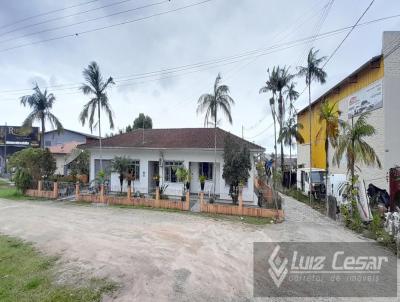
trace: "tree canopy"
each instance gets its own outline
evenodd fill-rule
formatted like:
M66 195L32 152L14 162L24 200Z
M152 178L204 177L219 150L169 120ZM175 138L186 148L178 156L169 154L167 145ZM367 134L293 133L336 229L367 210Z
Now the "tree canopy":
M148 129L152 129L153 127L153 125L152 120L150 116L143 114L145 113L140 113L137 118L136 117L132 125L128 125L125 129L126 132L131 132L137 129L143 129L141 128Z

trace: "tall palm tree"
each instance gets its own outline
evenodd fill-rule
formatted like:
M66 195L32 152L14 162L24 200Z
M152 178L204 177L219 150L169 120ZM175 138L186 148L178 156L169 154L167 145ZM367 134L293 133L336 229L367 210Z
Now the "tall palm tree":
M293 101L297 100L300 95L298 91L295 89L296 83L292 82L287 86L287 87L284 93L285 93L286 97L286 100L289 101L289 112L288 114L289 118L293 116L296 112L296 110L293 104Z
M321 104L319 116L319 122L323 124L319 130L316 136L317 138L321 135L324 130L325 132L325 153L326 171L326 175L325 179L326 191L328 188L329 164L329 143L334 147L336 147L337 140L339 133L339 124L341 124L339 117L341 113L337 108L337 103L332 104L332 106L329 102L325 101ZM328 207L328 194L326 194L326 202Z
M198 100L197 114L205 112L205 116L204 123L206 127L210 119L214 121L214 155L213 178L213 193L215 199L216 175L216 146L217 140L216 135L218 118L218 111L221 110L224 115L228 118L228 122L232 124L231 107L235 102L234 101L229 94L230 92L228 85L221 85L220 83L222 78L220 72L217 76L214 84L213 93L208 93L202 94Z
M315 50L311 48L308 54L307 59L307 66L302 67L302 66L298 67L299 70L298 75L304 77L305 77L306 85L308 87L309 103L309 128L310 150L310 178L312 173L312 121L311 98L311 83L314 81L324 84L326 81L327 74L320 65L326 60L326 57L318 57L319 50ZM311 202L311 193L310 195L310 204Z
M376 165L381 169L381 163L375 151L364 139L376 134L375 128L366 121L370 113L362 113L354 124L354 122L352 117L351 124L343 122L341 125L341 132L338 137L335 153L332 161L339 166L344 155L347 159L347 170L351 177L351 193L353 190L353 186L355 178L355 168L357 163L362 163L366 165Z
M280 127L279 134L280 136L285 118L285 103L284 96L285 92L289 91L292 79L295 77L289 73L289 69L285 67L282 68L278 66L277 67L273 67L271 74L268 69L268 79L265 86L260 89L260 93L264 93L269 91L273 93L274 102L278 107L276 118L278 121ZM284 166L284 158L283 143L281 143L281 170Z
M63 126L57 117L53 114L51 112L52 107L56 98L52 93L48 93L46 89L43 93L40 89L36 83L36 86L33 88L34 92L32 95L28 95L21 97L20 101L22 105L26 107L28 105L32 110L26 118L23 123L23 128L31 128L34 121L41 121L41 148L45 149L44 148L44 142L45 126L46 120L50 122L52 128L56 128L59 133L63 130Z
M101 125L101 108L105 111L109 119L110 129L114 129L113 113L111 107L107 93L107 89L113 84L115 84L112 77L110 77L105 81L104 81L97 63L92 61L85 70L84 68L83 75L86 83L81 85L80 89L85 95L89 95L93 98L86 104L85 104L83 109L79 116L79 118L83 126L88 118L89 127L92 133L93 127L97 126L98 130L100 153L100 169L103 170L102 161L102 148ZM97 123L94 122L96 108L97 110Z
M281 133L279 137L278 142L282 143L282 142L287 146L289 146L290 169L289 180L289 189L291 186L291 172L292 168L291 161L292 158L291 153L293 142L295 141L299 143L303 143L304 139L298 130L303 128L303 124L296 122L296 121L294 117L290 117L286 122L283 127Z

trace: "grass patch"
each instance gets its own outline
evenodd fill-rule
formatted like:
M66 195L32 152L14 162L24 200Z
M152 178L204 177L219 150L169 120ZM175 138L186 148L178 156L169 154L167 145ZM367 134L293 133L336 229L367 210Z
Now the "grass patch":
M56 258L52 257L47 257L39 253L32 245L7 236L0 235L0 301L14 302L21 301L28 301L32 302L47 301L62 302L71 301L100 301L104 294L110 294L117 289L115 284L103 279L91 279L83 286L76 287L58 284L55 283L55 272Z
M0 198L12 200L47 200L49 199L26 196L14 186L11 185L7 182L1 179L0 180Z

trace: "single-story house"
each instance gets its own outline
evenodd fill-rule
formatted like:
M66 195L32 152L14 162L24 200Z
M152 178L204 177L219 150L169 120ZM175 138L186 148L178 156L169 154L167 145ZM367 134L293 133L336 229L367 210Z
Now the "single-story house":
M136 179L133 183L135 191L148 194L154 192L156 184L153 176L158 175L160 179L160 185L168 185L165 194L178 196L182 194L183 184L178 182L175 173L175 168L181 166L188 168L191 174L190 193L197 194L200 190L199 176L203 174L206 178L205 192L213 192L213 182L214 168L216 172L215 191L220 199L230 199L229 192L229 187L222 178L224 161L223 156L224 141L228 136L242 145L246 145L250 151L252 165L249 178L243 190L243 200L257 203L257 198L254 192L254 177L256 173L254 161L254 156L265 151L262 147L241 138L219 128L216 131L216 155L214 151L214 128L179 128L177 129L141 129L107 138L102 140L102 157L100 153L98 142L92 142L78 146L90 152L90 180L95 179L100 169L100 158L102 158L103 169L110 176L111 191L118 191L120 187L118 174L111 171L111 161L116 156L125 156L131 158ZM215 155L217 163L214 167ZM126 190L126 181L123 188Z

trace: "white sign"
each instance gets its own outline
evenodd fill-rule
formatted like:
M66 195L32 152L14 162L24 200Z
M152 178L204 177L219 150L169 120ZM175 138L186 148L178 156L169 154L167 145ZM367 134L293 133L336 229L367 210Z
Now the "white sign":
M348 118L358 115L362 113L374 110L383 107L383 84L382 80L378 80L366 87L358 91L354 94L348 97Z

